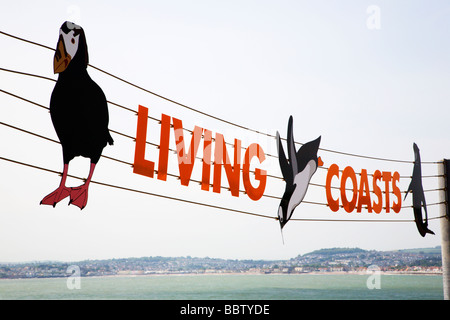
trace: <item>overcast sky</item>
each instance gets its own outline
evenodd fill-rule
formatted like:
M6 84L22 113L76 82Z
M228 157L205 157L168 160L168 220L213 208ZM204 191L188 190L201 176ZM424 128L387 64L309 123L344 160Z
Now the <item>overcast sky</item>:
M288 118L293 115L295 141L306 142L321 136L321 148L376 157L413 161L413 142L419 146L423 161L437 161L450 157L450 137L448 128L450 93L450 4L446 1L189 1L13 1L0 11L0 30L55 48L61 24L67 20L82 25L86 34L91 64L161 95L216 117L273 135L277 132L286 137ZM38 205L42 198L58 186L60 179L58 175L0 160L0 261L74 260L150 256L189 256L241 259L288 259L320 248L343 247L384 250L435 246L440 244L439 220L431 220L429 226L437 235L420 236L414 223L382 222L325 222L291 221L283 228L284 245L278 221L91 184L87 206L83 211L64 200L54 207ZM187 187L171 176L164 181L134 174L130 166L103 158L97 166L93 180L124 187L276 217L280 200L265 197L255 202L244 194L234 198L226 189L219 194L202 190L194 181ZM196 125L224 135L226 142L241 139L243 147L258 142L267 154L277 155L275 139L249 132L194 112L127 85L92 68L88 68L89 75L101 86L108 100L138 111L138 104L147 107L151 116L160 119L162 113L182 120L185 128L192 130ZM62 154L60 145L0 125L0 156L62 172ZM0 67L57 78L53 73L53 52L0 34ZM57 140L48 111L0 92L0 121ZM0 71L0 88L48 107L54 82ZM333 212L328 207L302 203L294 212L293 218L326 219L413 219L412 209L406 208L397 213ZM411 176L413 164L362 159L319 150L325 168L334 163L341 168L352 166L356 172L382 170ZM137 116L110 104L110 128L135 137ZM102 154L133 163L135 144L132 140L113 133L115 144L105 148ZM69 173L86 178L89 168L89 159L77 158L70 163ZM281 176L277 160L268 156L261 166L255 159L251 167L265 169L270 175ZM284 191L284 182L268 177L265 194L281 197ZM310 186L305 200L326 203L325 188ZM159 123L149 120L148 141L159 143ZM327 171L322 168L312 178L313 183L325 185ZM423 164L423 175L437 175L437 164ZM157 163L159 150L148 145L146 158ZM176 154L170 153L169 173L178 175ZM423 178L425 189L438 188L438 178ZM426 192L428 204L439 202L438 192ZM201 180L201 162L196 162L192 179ZM428 207L429 217L440 216L438 205ZM399 185L402 192L408 188L409 178L401 178ZM80 180L68 179L67 186L79 186ZM227 186L226 175L222 172L222 185ZM410 195L402 205L412 205Z

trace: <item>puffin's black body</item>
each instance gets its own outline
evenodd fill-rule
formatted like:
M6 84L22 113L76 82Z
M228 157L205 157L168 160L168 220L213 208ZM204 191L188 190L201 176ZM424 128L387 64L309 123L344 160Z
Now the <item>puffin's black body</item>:
M307 191L310 180L318 167L323 165L322 159L317 156L320 143L321 137L306 143L297 151L295 145L293 133L293 117L290 115L288 124L287 141L287 151L288 157L286 157L279 133L277 131L277 142L279 162L281 171L286 184L285 190L279 206L278 217L281 229L282 229L292 216L294 210L303 200Z
M73 70L69 70L73 63L78 62L74 59L64 73L61 73L53 91L50 104L50 112L53 124L62 146L64 163L66 164L76 156L81 156L90 158L92 163L96 164L100 157L103 149L108 143L113 145L113 140L110 135L108 128L109 118L106 97L101 89L90 77L85 68L81 68Z
M85 35L81 27L66 21L61 27L60 34L54 60L54 72L60 74L51 96L50 105L50 111L52 122L62 146L64 167L60 186L53 192L44 198L41 203L55 206L58 202L70 195L70 204L74 204L82 209L86 206L88 189L95 167L102 153L104 147L108 144L113 145L113 140L108 129L109 117L106 97L101 89L90 77L86 70L88 63L88 53ZM74 188L67 188L65 184L69 163L76 156L90 157L91 163L89 175L84 185Z
M423 237L427 234L434 234L434 232L428 229L428 219L426 201L421 179L422 175L421 170L421 164L420 151L417 145L414 142L413 147L415 158L412 177L409 187L405 195L405 199L410 192L412 193L413 201L413 206L414 216L417 228L421 236ZM425 220L423 219L422 214L422 205L425 213Z

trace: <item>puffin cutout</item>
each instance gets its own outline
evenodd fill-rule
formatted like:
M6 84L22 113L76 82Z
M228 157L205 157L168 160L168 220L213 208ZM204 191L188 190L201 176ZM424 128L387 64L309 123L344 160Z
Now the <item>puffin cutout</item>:
M288 122L287 143L288 158L286 157L279 133L276 134L278 151L279 163L283 177L286 183L286 187L278 211L278 218L282 229L292 216L294 210L303 200L305 196L311 179L319 166L323 166L323 161L317 155L321 138L320 135L317 139L304 144L300 148L297 153L294 142L293 129L293 118L291 115Z
M436 234L434 232L428 229L428 217L426 204L424 192L422 184L421 164L420 151L416 143L413 143L413 147L415 158L413 170L412 177L410 184L406 192L404 199L406 199L407 195L411 192L412 196L414 216L417 228L421 236L424 237L427 233L432 234ZM425 220L423 219L422 214L422 205L425 213Z
M113 141L108 128L109 116L106 97L102 90L90 77L87 71L88 61L88 50L84 31L79 25L65 21L59 31L59 37L54 58L54 73L59 75L51 96L50 107L50 114L54 128L61 143L64 163L61 181L57 189L42 199L40 204L56 206L56 204L70 195L70 203L82 209L86 206L88 197L88 190L94 170L104 148L107 144L112 145ZM77 156L90 158L90 170L88 176L83 185L69 188L65 186L70 161Z

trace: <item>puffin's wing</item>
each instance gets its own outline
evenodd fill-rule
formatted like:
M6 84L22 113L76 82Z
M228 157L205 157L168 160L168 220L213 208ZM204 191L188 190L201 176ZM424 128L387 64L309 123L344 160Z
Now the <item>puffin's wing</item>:
M293 183L293 179L292 170L286 157L284 150L278 130L276 134L277 141L278 155L280 167L283 177L286 182L286 183L291 184Z
M312 141L308 142L301 146L296 155L298 167L298 171L300 172L304 170L309 161L313 160L317 160L317 154L319 147L321 139L321 135L318 138Z
M99 144L103 145L107 143L111 145L113 144L113 140L110 135L108 127L109 121L109 115L107 101L106 97L104 93L100 87L92 80L89 81L89 86L87 86L86 91L89 92L89 96L91 107L89 110L89 118L92 126L95 127L95 131L97 132L96 138L99 139Z
M294 117L290 116L288 126L287 142L288 154L290 164L293 176L294 176L299 172L298 168L296 151L295 147L295 143L293 133L293 118Z

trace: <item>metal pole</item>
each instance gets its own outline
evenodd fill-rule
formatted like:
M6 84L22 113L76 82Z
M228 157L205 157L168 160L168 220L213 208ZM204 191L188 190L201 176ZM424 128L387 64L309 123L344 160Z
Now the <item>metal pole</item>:
M450 219L449 221L450 213L449 203L450 195L450 160L444 159L442 164L438 166L439 175L444 175L445 178L439 179L440 189L444 189L439 192L440 202L446 202L440 205L440 216L445 216L440 219L441 231L441 243L442 261L443 283L444 300L450 300Z

